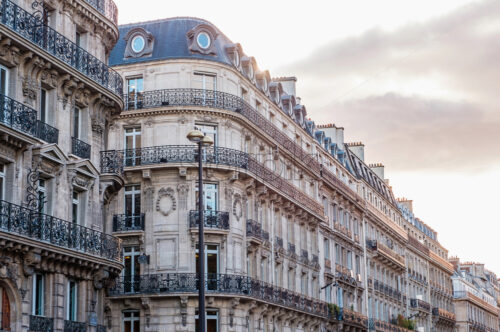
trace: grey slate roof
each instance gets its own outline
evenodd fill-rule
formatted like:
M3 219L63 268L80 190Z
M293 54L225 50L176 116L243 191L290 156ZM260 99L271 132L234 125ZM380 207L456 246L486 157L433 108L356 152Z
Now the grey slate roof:
M187 58L194 58L221 62L232 66L232 62L227 55L224 49L225 45L232 43L220 30L211 23L203 19L188 17L175 17L166 19L122 25L119 28L120 37L118 42L112 51L109 58L109 65L112 66L160 60L168 59ZM215 47L217 51L217 55L206 55L190 52L188 48L188 39L186 36L187 32L200 24L207 24L213 27L219 33L215 41ZM124 55L126 44L124 38L130 30L137 27L141 27L152 34L155 40L153 52L151 56L138 58L130 58L124 59Z

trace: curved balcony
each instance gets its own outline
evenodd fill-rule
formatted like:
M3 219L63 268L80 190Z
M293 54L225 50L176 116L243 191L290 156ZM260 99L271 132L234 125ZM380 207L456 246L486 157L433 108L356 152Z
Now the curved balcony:
M209 210L205 210L203 214L204 220L204 228L223 230L229 230L230 226L229 223L229 213L227 212ZM189 214L189 224L190 228L197 228L199 225L199 213L195 210L191 210Z
M0 231L25 237L30 240L38 241L64 248L103 258L117 262L121 262L121 243L119 238L79 225L26 208L6 201L0 200Z
M84 0L84 1L92 6L96 9L108 19L114 23L116 25L118 25L118 9L115 3L111 0Z
M326 303L267 283L244 275L216 274L208 274L206 278L205 285L207 295L219 294L222 295L234 295L251 298L260 301L286 307L290 309L309 313L318 316L328 318L328 308ZM118 296L150 294L158 294L173 295L177 294L190 293L194 294L198 292L199 281L196 273L164 273L140 276L132 288L130 284L131 281L120 278L117 279L114 287L109 290L110 296Z
M248 238L252 239L258 243L262 242L262 228L261 224L256 221L249 219L246 224L246 232L247 238Z
M250 155L242 151L220 147L205 148L203 155L204 161L207 164L223 165L243 169L253 174L256 178L269 183L285 194L297 201L305 208L309 209L319 216L324 216L323 206L297 188L280 175L263 165ZM149 165L175 163L195 163L197 160L197 148L193 145L166 145L162 146L158 146L124 150L118 151L105 151L101 152L101 173L122 174L124 167L131 167Z
M143 212L139 215L134 215L118 214L113 216L113 232L131 232L144 231L145 227L145 222L144 224L145 216Z
M121 76L111 68L55 30L41 23L41 19L36 16L31 14L9 0L2 0L0 6L0 24L6 27L63 62L95 82L119 96L123 95L123 82Z
M58 129L55 128L37 119L37 112L36 110L0 93L0 123L23 133L43 140L49 143L58 143Z

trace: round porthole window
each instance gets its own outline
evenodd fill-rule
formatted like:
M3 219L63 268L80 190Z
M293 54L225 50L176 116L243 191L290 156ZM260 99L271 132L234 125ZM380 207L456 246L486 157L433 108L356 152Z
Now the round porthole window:
M137 36L136 36L132 39L131 44L132 49L135 53L139 53L143 51L145 47L145 40L143 36L139 35Z
M197 36L197 42L199 47L203 49L207 49L210 47L211 41L210 36L205 32L200 32Z

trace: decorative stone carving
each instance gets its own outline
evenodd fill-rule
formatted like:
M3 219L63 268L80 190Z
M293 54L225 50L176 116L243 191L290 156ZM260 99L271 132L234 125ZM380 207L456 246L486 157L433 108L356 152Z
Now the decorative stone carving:
M156 204L156 211L160 212L162 215L167 216L171 213L176 210L176 201L174 193L174 189L170 188L162 188L159 190L157 199Z
M148 212L152 211L153 209L153 203L154 187L150 186L146 187L145 187L143 192L144 196L145 206L145 211Z
M99 290L103 288L106 280L109 278L109 272L101 268L94 274L93 279L93 284L95 289Z
M40 75L40 81L51 88L56 88L57 86L58 72L54 69L50 69L50 65L49 67L42 71Z
M22 82L22 88L23 96L26 97L27 101L31 104L31 102L37 98L38 86L37 82L28 78L24 78Z
M240 194L236 194L234 195L233 210L233 214L235 217L237 221L239 221L243 214L243 208Z
M181 316L182 326L186 326L187 322L187 310L188 300L188 296L181 296L180 299Z
M104 122L96 118L92 118L91 123L93 133L94 132L99 135L103 135L102 134L104 130Z
M188 46L190 51L195 53L199 53L207 55L217 55L217 50L215 46L215 41L219 33L211 26L207 24L199 24L187 33L188 42ZM208 35L208 39L207 44L201 45L198 41L198 35Z
M126 44L126 48L124 52L124 58L135 58L151 56L154 48L154 42L155 40L153 34L140 27L137 27L132 29L128 32L124 38ZM132 42L137 38L143 38L144 44L141 50L135 49L132 46Z
M27 277L33 275L35 271L35 268L39 265L41 261L41 257L40 253L32 250L27 253L24 257L23 262L23 271L25 276Z

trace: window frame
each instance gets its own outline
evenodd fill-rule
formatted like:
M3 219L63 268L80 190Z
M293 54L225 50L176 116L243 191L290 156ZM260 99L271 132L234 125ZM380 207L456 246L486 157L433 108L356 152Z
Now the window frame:
M79 290L77 282L73 280L69 280L67 284L67 304L66 319L69 321L78 321L78 290ZM72 311L71 309L73 309L73 313Z
M37 316L44 317L45 315L45 276L40 273L33 274L32 303L32 309L31 311L32 315ZM38 300L39 302L39 307L36 306ZM40 287L42 289L39 289L39 285Z

